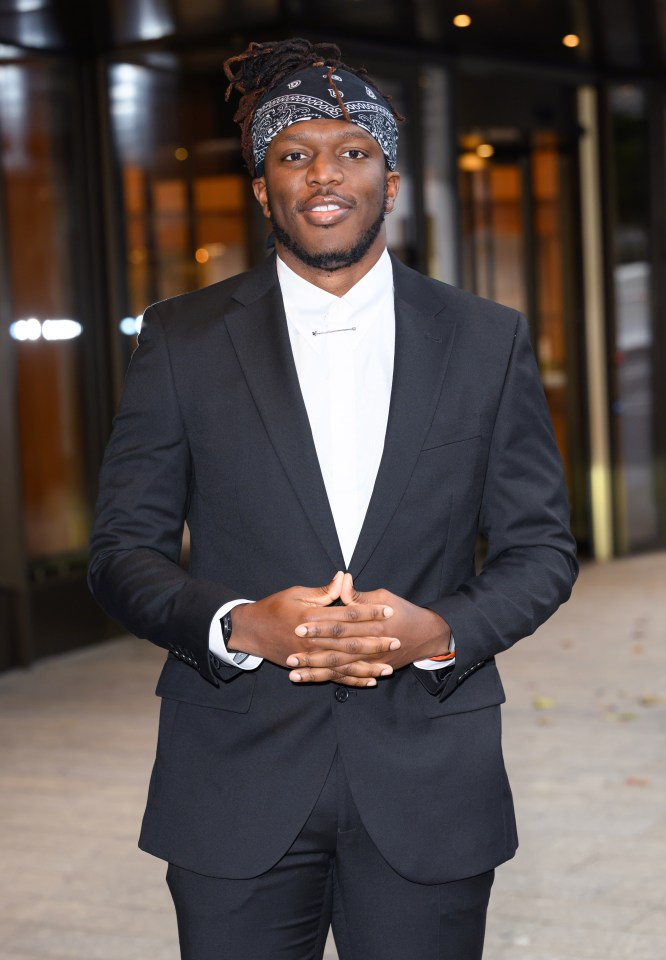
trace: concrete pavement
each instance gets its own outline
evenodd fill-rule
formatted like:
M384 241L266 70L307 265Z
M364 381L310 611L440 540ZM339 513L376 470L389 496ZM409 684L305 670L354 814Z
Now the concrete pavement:
M489 918L485 960L657 960L666 954L666 759L666 554L653 554L584 569L572 600L533 638L521 642L499 660L509 700L504 709L505 754L517 806L521 847L515 860L498 870ZM158 704L152 692L163 653L146 642L124 639L41 663L29 671L0 675L0 960L178 960L175 921L163 879L165 866L135 849L153 751ZM331 945L326 960L337 956Z

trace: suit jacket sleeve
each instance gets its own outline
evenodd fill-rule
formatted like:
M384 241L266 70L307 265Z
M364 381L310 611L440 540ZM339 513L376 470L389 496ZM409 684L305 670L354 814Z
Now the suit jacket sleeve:
M549 413L524 318L519 318L492 436L480 512L478 530L488 538L487 558L480 574L462 583L454 593L426 605L448 621L456 641L456 665L439 683L433 678L431 692L445 697L487 660L532 633L568 598L577 575L574 540L570 532L568 503L561 461L552 430Z
M101 472L97 512L90 543L89 587L102 607L129 631L166 649L198 670L207 679L218 686L218 677L230 679L241 671L226 665L211 667L207 642L211 619L222 604L238 597L238 593L223 584L192 578L179 564L184 523L186 517L192 476L190 455L171 370L168 347L157 306L146 311L139 339L139 345L132 358Z

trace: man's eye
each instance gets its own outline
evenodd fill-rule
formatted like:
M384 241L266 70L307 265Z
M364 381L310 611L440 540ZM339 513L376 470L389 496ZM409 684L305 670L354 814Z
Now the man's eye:
M300 160L304 158L305 154L299 151L292 151L285 156L284 160L292 162Z
M366 152L360 149L352 148L345 151L342 155L354 160L363 158L367 156Z

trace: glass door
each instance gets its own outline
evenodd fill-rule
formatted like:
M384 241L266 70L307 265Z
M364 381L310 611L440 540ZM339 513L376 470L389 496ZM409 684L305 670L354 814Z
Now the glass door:
M583 548L589 541L586 477L586 450L580 365L581 353L579 324L580 314L577 251L576 141L569 131L562 131L560 124L524 124L525 103L520 104L513 119L505 104L497 113L504 123L470 125L460 130L458 155L461 238L462 287L526 313L559 448L563 460L571 500L573 529Z

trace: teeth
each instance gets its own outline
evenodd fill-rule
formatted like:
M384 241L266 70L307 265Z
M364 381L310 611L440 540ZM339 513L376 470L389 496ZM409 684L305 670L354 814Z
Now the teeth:
M340 209L339 205L335 204L326 204L324 205L320 205L310 208L314 212L327 212L334 211Z

